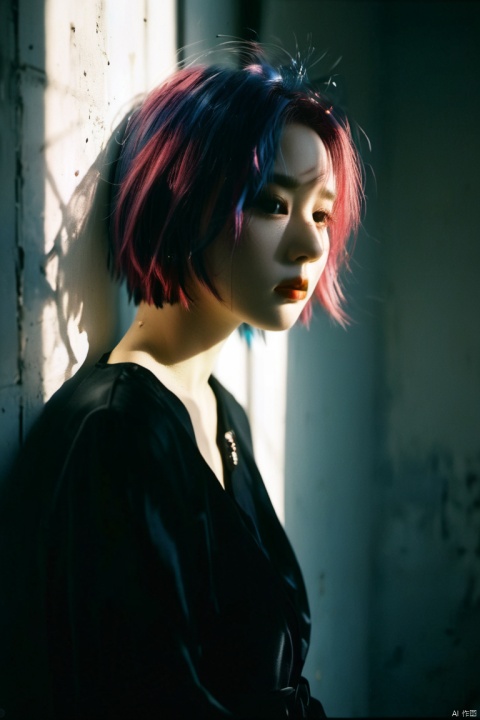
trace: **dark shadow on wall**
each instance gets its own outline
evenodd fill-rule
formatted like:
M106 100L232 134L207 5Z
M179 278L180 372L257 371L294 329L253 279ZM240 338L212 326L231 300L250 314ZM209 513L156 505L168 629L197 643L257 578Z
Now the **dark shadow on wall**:
M18 50L18 16L14 13L10 0L0 0L0 86L3 90L0 94L0 175L2 179L0 198L0 410L0 477L7 468L19 444L22 420L19 354L19 307L17 303L17 288L23 260L17 237L17 205L19 186L16 181L18 162L18 143L17 139L19 115Z
M476 158L480 157L478 122L480 99L477 89L480 72L480 4L473 2L392 2L382 5L382 45L384 58L382 88L385 148L378 176L382 249L384 307L382 340L383 366L381 420L385 431L375 484L375 497L378 504L374 532L373 595L371 633L371 708L376 716L385 708L390 714L449 715L480 709L480 335L478 317L480 302L480 246L478 238Z
M68 354L69 362L65 377L70 376L77 360L69 334L69 322L74 319L80 333L86 333L88 344L88 352L84 365L94 362L118 340L119 328L120 289L108 270L108 245L109 205L114 169L128 115L114 131L106 146L99 154L67 204L62 206L62 221L51 250L44 260L44 271L47 275L49 264L56 264L56 290L53 294L57 310L61 340ZM56 191L54 178L48 173L47 179L52 189ZM57 190L56 194L60 204L62 198Z
M2 180L0 207L1 233L0 266L1 277L0 304L1 308L0 403L0 472L7 470L23 438L33 405L41 403L41 383L31 383L30 371L33 364L31 358L35 355L37 364L42 351L40 326L30 311L32 305L44 296L46 290L42 283L32 281L32 276L38 272L43 246L42 222L43 214L45 162L40 149L44 141L44 92L46 84L45 63L44 0L26 0L21 4L12 0L0 0L0 80L1 84L0 103L0 169Z
M227 47L232 40L248 41L261 40L262 0L204 0L200 3L196 0L177 0L177 43L179 60L188 62L195 57L205 62L213 63L217 61L224 63L232 62L236 64L238 60L238 54Z
M353 294L355 324L346 332L332 328L324 318L314 318L309 334L295 327L289 339L286 451L286 525L305 573L313 613L312 642L305 672L329 715L347 717L440 717L480 709L480 337L478 318L480 303L480 249L477 213L477 159L480 155L478 78L480 74L480 3L468 2L372 2L352 0L267 0L264 32L288 41L292 34L304 39L312 28L314 45L344 59L338 69L348 81L348 109L370 136L376 184L368 193L366 224L369 236L359 236L348 298Z

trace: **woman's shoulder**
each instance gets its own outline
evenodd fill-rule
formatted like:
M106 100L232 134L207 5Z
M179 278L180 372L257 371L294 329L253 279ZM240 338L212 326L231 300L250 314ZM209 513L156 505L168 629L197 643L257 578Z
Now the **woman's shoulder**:
M94 365L80 370L76 375L65 382L46 404L31 434L47 432L53 436L73 439L84 427L101 422L105 424L113 423L127 428L129 433L146 432L159 426L185 422L185 409L179 399L160 383L148 369L133 363L108 364L106 356Z
M137 494L148 491L157 484L156 494L175 486L174 477L178 479L177 486L185 486L180 481L179 460L194 455L194 446L189 428L188 415L182 403L156 380L149 371L136 365L99 362L95 366L82 370L64 383L46 404L31 430L2 488L4 507L15 507L20 496L34 498L31 505L37 505L36 514L50 512L61 492L78 490L96 485L104 487L106 482L115 480L110 490L121 492L131 486Z
M137 408L147 408L169 403L168 392L150 371L134 363L107 364L107 360L103 358L93 366L81 370L73 377L66 381L47 403L44 410L49 414L62 414L87 416L96 411L126 412L131 413Z
M78 454L78 448L95 445L96 451L102 449L125 453L129 448L153 446L152 438L160 440L154 444L161 450L161 438L171 436L188 423L184 416L185 410L180 401L158 382L154 375L144 368L133 364L109 364L103 359L93 366L81 370L73 377L65 382L46 404L30 431L13 470L15 474L31 474L35 468L56 477L74 452Z

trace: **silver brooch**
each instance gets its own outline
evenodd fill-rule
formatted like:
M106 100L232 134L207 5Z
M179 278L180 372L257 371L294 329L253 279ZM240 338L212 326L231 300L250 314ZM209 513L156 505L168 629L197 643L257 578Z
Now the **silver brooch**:
M228 430L224 435L225 446L227 459L230 470L232 470L237 466L239 462L236 441L235 434L233 430Z

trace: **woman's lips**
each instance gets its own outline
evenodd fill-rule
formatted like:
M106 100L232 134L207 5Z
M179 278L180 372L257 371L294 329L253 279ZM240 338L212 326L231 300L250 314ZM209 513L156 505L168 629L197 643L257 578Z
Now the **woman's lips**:
M274 288L275 292L284 298L297 301L303 300L307 297L308 289L308 280L305 278L298 277L296 278L288 279L282 282Z

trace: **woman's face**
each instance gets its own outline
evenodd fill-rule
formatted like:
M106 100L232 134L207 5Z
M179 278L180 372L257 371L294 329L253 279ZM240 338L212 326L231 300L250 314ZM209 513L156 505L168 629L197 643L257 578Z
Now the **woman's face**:
M221 235L206 251L206 261L212 280L222 299L218 312L227 313L238 324L245 322L263 330L284 330L294 324L312 295L326 264L329 250L328 225L331 219L335 190L335 183L325 147L319 136L311 129L296 122L285 126L278 155L275 161L272 182L268 183L253 207L247 213L241 238L235 247Z

